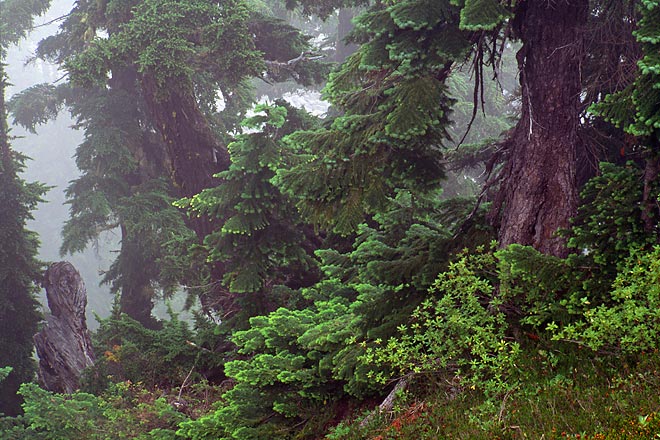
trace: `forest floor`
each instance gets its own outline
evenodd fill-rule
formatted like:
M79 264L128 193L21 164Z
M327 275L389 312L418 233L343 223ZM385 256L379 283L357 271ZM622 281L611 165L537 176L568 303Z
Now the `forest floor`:
M421 378L399 395L392 411L381 414L364 424L365 413L339 424L328 437L333 440L353 440L362 439L385 440L494 439L591 439L595 440L660 439L660 354L656 352L643 355L634 360L618 357L583 354L579 348L566 351L536 349L526 351L522 361L509 379L511 386L507 392L489 398L480 390L464 389L448 377Z

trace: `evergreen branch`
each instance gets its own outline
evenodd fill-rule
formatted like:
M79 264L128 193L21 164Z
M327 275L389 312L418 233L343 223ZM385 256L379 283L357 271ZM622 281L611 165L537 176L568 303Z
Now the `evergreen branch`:
M271 76L276 76L279 71L283 69L289 72L292 77L297 80L299 79L299 75L294 69L296 65L302 61L313 61L325 58L325 55L315 55L311 52L303 51L299 56L284 62L272 60L265 60L267 71L264 73L266 77ZM271 84L267 79L262 76L261 79L265 81L266 83ZM273 75L270 74L272 71Z

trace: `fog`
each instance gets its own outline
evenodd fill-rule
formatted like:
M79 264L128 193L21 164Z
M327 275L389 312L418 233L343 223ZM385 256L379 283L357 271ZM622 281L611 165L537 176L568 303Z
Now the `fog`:
M46 202L39 205L28 228L38 233L41 242L39 257L42 261L51 262L63 260L70 261L80 272L85 282L88 293L87 313L89 326L94 329L98 324L93 317L94 312L103 318L109 314L113 299L107 286L99 286L101 273L108 268L113 257L112 252L118 245L118 236L110 232L93 247L80 254L60 256L59 249L62 242L61 233L62 226L68 217L68 206L65 202L65 190L71 180L79 176L74 157L75 149L82 139L82 133L74 129L67 111L63 109L57 120L38 127L36 135L16 126L11 126L12 147L30 157L23 177L28 181L38 181L52 187L44 197ZM18 45L10 48L7 60L7 71L11 85L7 91L7 97L35 84L56 81L63 76L54 66L42 61L25 63L31 58L39 40L57 31L58 22L38 27ZM46 15L35 20L37 27L67 13L73 7L73 0L55 1ZM41 302L45 305L45 295L42 290L40 297Z

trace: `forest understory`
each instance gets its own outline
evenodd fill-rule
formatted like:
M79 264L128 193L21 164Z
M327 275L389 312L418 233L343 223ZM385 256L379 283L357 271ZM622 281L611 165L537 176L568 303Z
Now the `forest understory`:
M81 0L71 3L43 0L0 0L0 440L136 439L189 440L366 439L660 439L660 0ZM73 266L41 260L38 246L54 247L55 238L30 232L29 221L54 188L25 178L30 159L15 148L11 126L36 138L65 114L80 137L75 143L76 174L63 192L68 216L61 229L60 254L64 259L95 249L111 235L116 236L98 280L112 293L112 310L105 316L85 316L85 290ZM52 67L58 77L20 89L11 88L8 72L18 71L10 49L35 37L30 62ZM53 139L46 154L56 158L66 149ZM45 13L54 5L69 12L46 20ZM41 286L46 287L50 310L37 300ZM173 300L185 303L185 315L173 310ZM30 36L48 27L45 37Z

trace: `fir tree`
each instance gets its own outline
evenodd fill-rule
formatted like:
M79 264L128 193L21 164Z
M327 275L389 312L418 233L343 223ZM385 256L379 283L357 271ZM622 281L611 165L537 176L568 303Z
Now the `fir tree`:
M441 148L448 140L449 113L454 100L448 96L446 82L454 60L466 56L471 46L466 34L458 28L459 9L446 2L411 1L386 7L377 6L358 19L354 40L364 44L331 77L325 94L341 113L329 126L314 131L295 133L289 141L300 148L301 162L290 170L283 170L279 176L283 187L300 199L298 205L304 215L315 223L330 227L341 234L353 231L364 219L363 212L376 213L396 188L414 189L437 187L443 175Z
M276 298L269 298L270 289L278 285L299 286L314 278L314 263L310 255L314 248L305 232L308 228L303 224L292 201L282 193L272 182L277 170L285 166L291 155L288 147L282 143L282 137L296 129L309 125L314 121L303 111L297 111L289 106L256 105L256 115L243 121L243 127L258 131L241 135L228 146L231 158L230 168L216 175L221 182L217 187L207 189L191 198L180 201L176 205L189 208L191 215L207 215L220 221L219 228L208 235L203 242L209 262L221 262L225 270L223 282L230 292L243 297L240 308L248 316L262 314L274 309ZM224 310L229 314L233 310Z
M153 290L155 262L161 255L167 266L167 280L200 285L200 277L174 280L180 274L190 275L193 271L176 271L188 263L173 262L162 243L189 248L193 244L188 233L180 230L168 236L158 223L151 229L154 233L144 240L139 236L149 229L149 214L137 204L146 187L165 189L164 193L153 193L152 202L173 194L190 197L218 183L213 174L228 169L230 162L226 146L253 99L246 80L267 73L264 79L282 81L292 77L304 84L320 80L323 69L307 61L308 39L282 21L252 11L245 2L235 1L218 4L196 1L158 1L144 2L79 3L64 21L59 34L42 41L37 54L55 60L69 72L69 89L81 96L71 99L64 97L86 131L86 141L79 150L79 164L86 174L71 186L69 193L74 211L65 232L69 238L66 250L75 250L100 230L117 223L122 229L122 253L109 274L126 293L121 299L126 305ZM205 216L190 216L185 224L196 233L199 243L216 228L215 222ZM41 102L42 113L27 118L32 122L44 120L57 106L56 101ZM152 295L148 294L139 302L135 316L142 321ZM221 278L226 271L219 262L210 270L214 279ZM142 273L130 273L139 267L137 260L150 269ZM225 109L218 111L218 95L223 97ZM164 219L170 215L164 205L158 205ZM31 105L17 105L16 116ZM168 186L154 181L166 177ZM96 35L100 31L107 31L107 38ZM152 246L161 243L158 251Z
M31 381L34 377L36 366L32 357L34 348L32 338L37 331L37 325L41 317L35 295L37 290L36 283L40 276L41 266L37 259L38 241L35 234L26 229L26 222L31 218L31 213L47 189L42 184L25 182L19 175L27 158L11 149L5 95L7 80L4 68L7 47L21 39L31 27L33 16L42 14L48 7L49 1L36 1L26 2L1 0L0 5L0 244L0 367L11 367L11 371L0 384L0 413L15 415L20 411L20 399L16 393L21 383Z
M660 213L657 207L658 184L657 179L660 172L660 90L657 85L660 81L660 59L657 54L660 47L660 30L657 25L660 18L660 4L656 1L641 0L639 4L639 16L638 28L633 32L641 52L637 65L638 71L633 81L622 90L615 90L602 101L592 106L593 112L634 137L633 145L627 146L640 150L645 163L643 178L644 185L642 202L643 210L642 216L646 232L658 236L657 220Z

